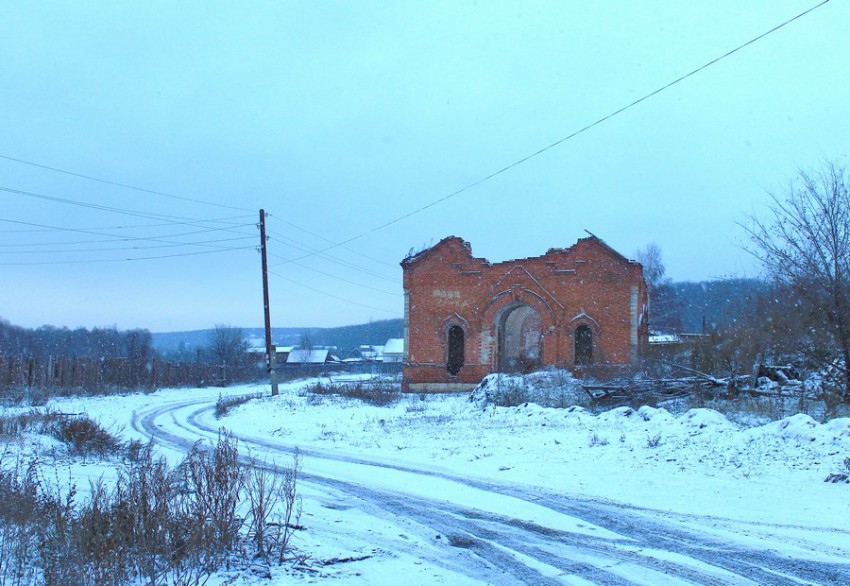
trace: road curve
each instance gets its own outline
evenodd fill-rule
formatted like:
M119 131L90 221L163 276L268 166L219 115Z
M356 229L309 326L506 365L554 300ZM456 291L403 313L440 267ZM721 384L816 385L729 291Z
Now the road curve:
M847 550L826 551L817 538L820 530L736 521L708 516L686 515L576 497L533 486L498 483L410 465L341 456L323 449L300 450L303 460L302 482L354 503L359 513L402 524L423 538L440 540L443 547L429 550L427 562L487 584L560 584L581 582L608 585L647 584L765 585L848 584L850 564L840 562ZM208 399L155 404L133 413L132 427L160 444L186 452L200 438L215 438L220 424L213 418L214 401ZM270 462L295 451L294 445L232 429L233 435L256 456ZM403 552L415 558L422 553L399 539L371 544L378 550ZM797 538L790 545L809 555L793 557L778 552L788 550L788 529L795 535L812 532L812 540ZM735 540L736 533L749 535L748 540ZM830 530L846 536L850 544L850 531ZM532 510L534 519L517 518ZM437 485L437 497L427 489Z

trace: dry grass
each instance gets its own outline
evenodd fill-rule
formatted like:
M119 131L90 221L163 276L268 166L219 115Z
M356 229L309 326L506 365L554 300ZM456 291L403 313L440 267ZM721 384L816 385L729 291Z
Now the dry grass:
M19 459L7 466L0 460L0 586L37 586L163 584L188 586L204 584L213 573L231 560L247 560L255 553L265 556L272 551L276 560L284 559L298 512L296 491L298 463L292 469L276 468L266 487L273 486L272 494L285 501L286 507L276 508L268 500L262 523L253 517L258 512L249 505L247 520L237 514L245 497L254 491L252 483L245 484L247 469L240 463L236 439L222 430L214 447L196 444L180 465L171 468L165 460L155 456L151 445L134 444L127 449L128 458L114 486L108 487L100 481L92 485L89 497L79 503L74 485L63 494L43 478L38 460L25 464ZM263 523L266 542L263 551L251 552L244 527L247 523L254 528Z
M253 393L255 394L242 395L227 397L219 396L216 403L215 414L216 418L220 418L226 415L229 411L238 406L255 399L265 396L261 393Z
M352 383L343 383L337 384L317 382L307 387L308 401L317 396L338 396L361 401L374 406L389 406L400 400L402 396L397 384L385 381L359 381Z

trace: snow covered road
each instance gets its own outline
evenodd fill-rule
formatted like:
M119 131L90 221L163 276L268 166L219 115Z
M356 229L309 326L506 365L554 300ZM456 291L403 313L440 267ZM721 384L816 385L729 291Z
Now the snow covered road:
M499 584L846 584L850 575L850 532L840 525L830 528L756 522L629 505L603 498L581 497L547 487L469 475L465 471L384 457L356 456L342 450L302 446L303 467L302 486L309 537L302 544L306 550L315 542L333 542L347 551L366 553L370 559L350 564L347 571L334 576L346 583L371 584L399 582L403 573L404 583ZM214 416L215 398L209 395L189 400L170 401L165 393L132 411L133 431L152 438L160 445L184 452L199 438L215 438L221 423ZM255 432L247 426L228 426L241 442L241 452L259 460L284 462L300 442Z

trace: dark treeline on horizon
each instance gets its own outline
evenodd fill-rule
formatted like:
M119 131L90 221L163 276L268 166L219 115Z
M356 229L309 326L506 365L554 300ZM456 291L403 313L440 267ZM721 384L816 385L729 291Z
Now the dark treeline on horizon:
M26 356L36 358L44 358L55 356L108 359L113 358L150 359L154 353L151 333L144 329L119 330L115 328L94 328L90 330L82 327L73 329L46 325L33 329L14 325L0 318L0 355L13 356Z
M774 287L769 283L757 279L732 278L698 282L666 282L656 288L651 296L649 321L651 329L659 332L672 333L708 333L714 330L728 328L744 317L753 313L761 299L774 295Z

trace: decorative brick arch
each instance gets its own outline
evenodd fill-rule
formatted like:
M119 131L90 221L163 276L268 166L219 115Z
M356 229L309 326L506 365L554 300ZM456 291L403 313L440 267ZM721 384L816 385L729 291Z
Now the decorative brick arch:
M504 357L500 352L500 345L505 341L500 337L506 334L501 329L503 317L521 307L527 307L533 310L540 318L540 335L539 354L536 358L544 365L557 352L556 343L549 335L556 332L557 317L548 300L538 293L522 286L514 286L495 295L481 314L482 338L489 341L489 346L486 350L491 369L505 368L505 364L500 364Z
M541 295L525 287L514 286L493 296L481 314L481 321L484 326L495 324L498 318L505 310L522 305L527 305L533 308L540 314L543 321L543 331L545 332L556 326L556 315L549 302Z
M602 331L602 328L598 321L589 315L582 309L581 309L579 313L570 320L567 327L573 332L579 325L589 325L593 331L594 329L594 334L601 335Z
M447 332L450 327L454 325L457 325L461 327L466 335L470 335L470 327L469 322L456 312L453 312L442 321L442 327L443 333Z

